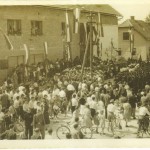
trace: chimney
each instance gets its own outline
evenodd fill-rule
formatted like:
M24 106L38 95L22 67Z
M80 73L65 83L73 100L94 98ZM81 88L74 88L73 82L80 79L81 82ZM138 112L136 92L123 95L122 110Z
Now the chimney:
M130 17L131 20L135 20L135 17L133 16Z

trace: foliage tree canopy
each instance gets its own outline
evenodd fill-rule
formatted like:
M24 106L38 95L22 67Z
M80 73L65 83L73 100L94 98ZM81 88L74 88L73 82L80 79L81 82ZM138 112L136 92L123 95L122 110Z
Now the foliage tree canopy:
M146 16L145 20L148 24L149 22L150 24L150 12L148 16L147 14L147 18Z

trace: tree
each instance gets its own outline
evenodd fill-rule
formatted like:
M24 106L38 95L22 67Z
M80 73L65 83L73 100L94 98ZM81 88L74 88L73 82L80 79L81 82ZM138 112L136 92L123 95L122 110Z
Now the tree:
M145 18L145 22L150 23L150 12L149 15Z

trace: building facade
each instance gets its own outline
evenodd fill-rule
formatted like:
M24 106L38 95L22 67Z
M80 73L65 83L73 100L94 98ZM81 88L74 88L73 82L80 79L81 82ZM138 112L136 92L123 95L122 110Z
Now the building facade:
M103 59L108 59L117 53L111 49L111 40L115 48L119 47L118 46L118 17L121 16L115 9L108 5L77 5L79 6L71 5L52 5L48 6L0 6L0 27L1 31L0 36L0 60L1 62L0 69L4 71L4 69L12 68L25 62L25 55L24 44L27 45L30 52L30 64L37 63L43 61L45 57L44 50L44 42L47 42L48 54L48 59L54 61L58 58L59 59L63 59L64 49L64 35L63 33L65 29L66 21L65 13L68 12L70 27L71 40L70 44L71 50L71 58L74 59L77 55L82 59L84 54L86 43L83 37L87 33L83 32L82 27L89 21L87 16L92 12L93 16L93 26L97 27L96 26L98 22L98 12L102 13L101 14L101 18L103 27L104 36L100 38L99 46L101 51L100 57ZM73 33L74 19L73 11L77 7L81 10L80 21L80 28L77 34ZM2 32L7 35L13 46L13 50L9 50L7 41ZM93 44L93 55L97 56L97 46Z
M135 20L134 16L130 16L132 17L121 24L119 26L119 44L118 48L119 47L121 51L121 55L125 58L127 59L132 57L133 59L137 59L142 58L144 61L149 59L150 57L150 25L143 21L139 20Z

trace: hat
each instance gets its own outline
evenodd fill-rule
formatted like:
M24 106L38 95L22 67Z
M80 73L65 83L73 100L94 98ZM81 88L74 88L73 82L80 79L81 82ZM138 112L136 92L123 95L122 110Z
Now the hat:
M113 103L114 101L114 99L112 99L111 98L110 103Z
M141 95L144 95L144 92L142 90Z

